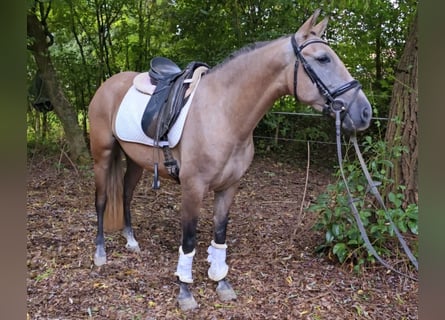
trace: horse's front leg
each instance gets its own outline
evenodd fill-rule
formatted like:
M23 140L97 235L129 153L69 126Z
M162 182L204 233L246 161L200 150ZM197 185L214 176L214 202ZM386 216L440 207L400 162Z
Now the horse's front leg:
M235 300L237 297L233 289L226 278L229 268L226 262L226 252L227 248L226 239L226 233L228 221L229 210L238 187L238 183L223 191L215 192L214 205L214 238L208 249L208 260L210 264L208 271L209 278L219 283L216 290L220 300L224 301Z
M186 183L182 182L182 205L181 212L182 240L179 250L179 257L177 267L175 274L178 278L180 290L177 300L180 307L183 311L194 309L198 307L198 305L190 291L189 284L193 283L192 270L193 259L196 251L196 234L199 212L202 204L203 194L204 194L203 190L199 191L194 186L186 185Z

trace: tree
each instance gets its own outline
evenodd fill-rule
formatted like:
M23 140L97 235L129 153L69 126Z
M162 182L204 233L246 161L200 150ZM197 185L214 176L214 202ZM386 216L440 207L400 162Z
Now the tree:
M77 143L82 144L76 122L82 121L84 138L88 135L87 112L88 104L98 86L111 75L124 70L147 71L151 57L167 56L183 67L191 61L203 61L213 66L222 61L237 49L255 41L270 40L295 31L298 27L316 8L320 7L331 17L326 39L350 69L353 76L360 81L374 108L374 114L378 116L387 114L396 64L404 46L407 21L415 7L416 0L329 1L325 0L319 2L286 0L279 1L265 0L240 0L225 2L213 0L140 0L134 1L112 0L77 1L27 0L35 6L29 11L28 28L30 56L34 61L28 64L28 81L30 82L35 73L43 71L42 77L52 96L51 101L55 106L55 113L61 121L67 142L74 157L76 157ZM272 111L308 110L306 105L296 104L293 99L282 99ZM312 126L312 119L303 118L300 128L309 128L312 137L327 134L326 127ZM302 131L288 130L288 138L304 138L298 135ZM386 126L378 126L378 134L385 132ZM48 30L55 31L54 45ZM262 128L268 126L264 121L258 129L262 132Z
M389 117L391 120L387 127L385 139L390 150L399 145L406 147L407 152L402 152L399 159L393 160L393 167L388 171L389 177L393 182L389 186L387 192L391 191L396 193L397 186L401 185L405 186L404 194L405 198L405 206L410 203L417 203L418 197L418 189L417 185L418 177L418 142L417 138L418 128L417 116L418 108L418 99L417 64L418 60L417 43L417 27L418 21L416 13L411 25L410 32L402 55L397 67L395 77L395 81L392 92Z
M44 8L43 3L38 2L41 20L37 17L36 6L29 10L27 14L27 26L28 44L27 48L31 51L34 58L41 77L48 90L48 96L54 106L54 111L62 123L69 148L70 155L74 161L79 162L87 161L90 157L88 151L87 146L77 120L77 113L66 97L57 77L56 71L52 63L48 48L53 44L53 38L47 27L46 22L51 7Z

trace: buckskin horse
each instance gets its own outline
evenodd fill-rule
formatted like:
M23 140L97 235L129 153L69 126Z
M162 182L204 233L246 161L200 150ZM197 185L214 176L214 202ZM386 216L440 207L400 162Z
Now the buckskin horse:
M333 115L335 110L341 110L342 130L352 132L365 130L371 124L372 108L359 83L350 74L341 60L322 37L327 26L328 17L317 23L319 9L293 34L270 41L257 43L241 49L220 64L206 71L194 91L179 142L171 150L171 157L176 160L179 169L177 178L181 189L181 221L182 235L175 275L179 284L178 304L182 310L194 309L198 306L189 287L192 282L192 264L195 253L197 223L204 195L209 192L214 192L213 232L214 236L208 248L208 276L217 283L216 291L222 301L236 299L236 295L227 278L229 268L226 262L226 233L229 211L241 178L252 162L254 153L253 130L275 101L284 95L292 95L302 103L310 105L318 111ZM165 157L156 143L152 146L141 143L125 141L116 134L116 118L122 101L133 84L133 79L141 73L126 71L112 76L99 87L89 106L90 136L91 150L94 161L95 187L95 206L97 214L97 231L94 262L97 267L106 263L104 230L121 230L127 242L125 247L136 252L140 250L131 226L130 205L135 187L144 169L154 171L163 177L172 178L162 161ZM125 175L123 171L123 155L126 160Z

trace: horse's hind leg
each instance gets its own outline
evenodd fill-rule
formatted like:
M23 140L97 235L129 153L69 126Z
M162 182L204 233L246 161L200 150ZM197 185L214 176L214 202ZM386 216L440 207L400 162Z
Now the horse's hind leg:
M106 255L104 239L103 221L106 202L106 198L105 193L100 187L96 187L95 198L95 205L97 216L97 233L95 241L96 246L96 250L94 256L94 263L96 266L100 266L106 263ZM103 179L98 179L98 175L96 172L96 186L98 180L100 181Z
M226 240L226 233L228 221L229 210L236 192L238 185L236 184L223 191L215 192L214 205L214 239L208 249L208 260L211 265L208 270L209 278L219 283L216 290L220 300L224 301L235 300L237 297L234 291L226 279L228 272L228 266L226 262L226 251L227 247Z
M124 178L124 216L125 226L123 230L123 236L127 239L126 248L135 252L140 252L139 244L134 237L134 235L131 223L131 213L130 209L131 203L133 196L134 190L143 173L143 168L137 164L128 156L126 156L127 167Z
M96 249L94 256L94 263L96 266L100 266L106 263L106 256L104 234L104 215L107 199L107 194L106 190L107 186L107 174L110 166L112 154L112 146L108 148L104 148L103 150L96 150L93 144L92 148L92 152L94 160L95 192L95 206L97 217L97 232L95 241Z

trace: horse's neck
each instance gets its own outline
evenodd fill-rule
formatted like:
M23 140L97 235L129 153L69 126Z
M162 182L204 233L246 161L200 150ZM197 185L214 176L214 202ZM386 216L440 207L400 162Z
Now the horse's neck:
M235 127L245 130L243 135L247 135L252 132L255 127L261 119L279 97L289 94L289 66L294 64L291 60L293 56L290 45L286 39L282 39L273 42L263 47L244 54L231 61L219 70L215 71L216 81L222 85L221 91L222 106L228 114L235 115L232 120Z

